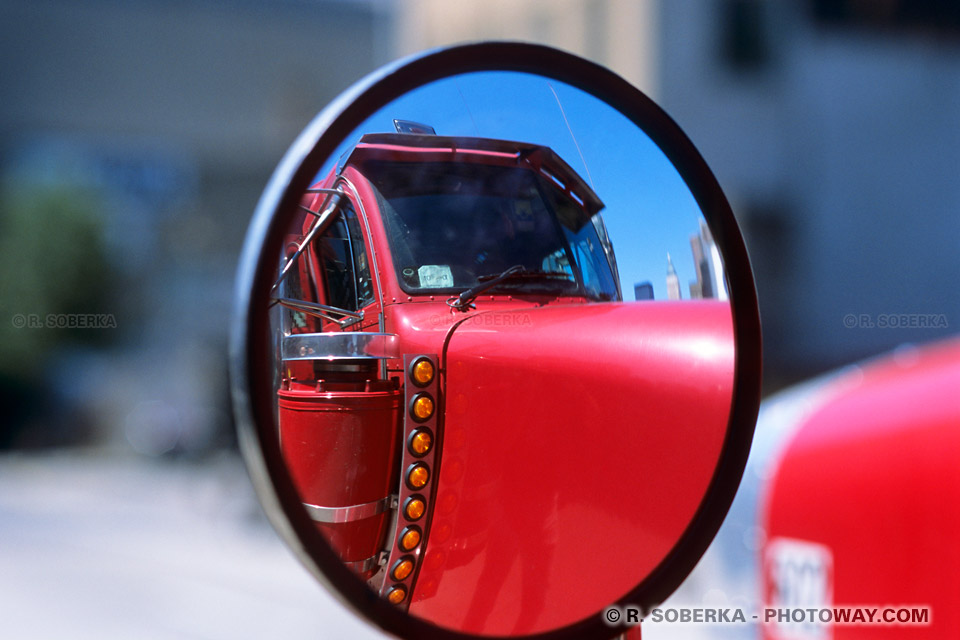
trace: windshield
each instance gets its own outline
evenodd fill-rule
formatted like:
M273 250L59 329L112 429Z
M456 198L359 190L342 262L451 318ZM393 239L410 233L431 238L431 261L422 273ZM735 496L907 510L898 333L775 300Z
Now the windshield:
M595 228L582 206L533 169L473 163L428 163L366 161L363 172L376 189L399 283L406 292L415 294L459 292L519 264L525 268L525 277L504 280L495 289L564 295L583 295L596 300L616 300L616 285ZM551 274L540 278L530 276L537 273Z

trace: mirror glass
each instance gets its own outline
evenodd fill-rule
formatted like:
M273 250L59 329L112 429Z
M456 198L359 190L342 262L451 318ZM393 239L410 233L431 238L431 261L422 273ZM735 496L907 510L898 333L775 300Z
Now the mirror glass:
M490 71L453 75L408 92L378 110L310 171L315 177L296 206L276 212L284 221L286 238L273 254L269 314L275 431L291 481L315 527L316 543L328 545L356 575L389 604L445 629L481 635L526 635L554 630L596 615L636 587L667 557L703 502L725 444L734 386L735 342L724 260L690 187L657 144L621 112L574 86L529 73Z

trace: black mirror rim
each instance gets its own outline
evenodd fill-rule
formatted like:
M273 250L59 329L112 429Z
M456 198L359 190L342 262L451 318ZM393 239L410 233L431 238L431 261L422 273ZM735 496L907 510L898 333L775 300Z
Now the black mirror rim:
M407 638L444 639L484 638L440 627L403 612L379 597L346 567L314 529L285 470L273 424L273 403L261 393L270 383L270 373L254 366L266 359L266 304L276 253L285 225L278 211L293 210L319 167L351 132L378 109L413 88L452 75L480 71L515 71L542 75L577 87L612 105L642 129L673 163L696 199L722 254L729 283L736 353L731 410L725 442L711 482L698 509L680 540L651 574L611 606L635 605L647 611L664 601L694 568L722 524L738 487L750 449L760 401L761 365L761 332L758 305L750 263L731 208L711 170L678 125L648 97L608 69L574 55L545 46L519 42L484 42L428 51L385 66L356 83L324 109L297 138L276 169L257 206L246 237L237 273L230 341L231 385L240 446L252 480L268 518L302 563L345 604L388 633ZM533 637L545 640L613 637L627 628L607 626L598 610L595 616Z

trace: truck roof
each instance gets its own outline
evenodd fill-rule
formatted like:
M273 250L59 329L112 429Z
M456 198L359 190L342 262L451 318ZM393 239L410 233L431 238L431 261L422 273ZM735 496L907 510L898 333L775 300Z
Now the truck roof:
M351 163L359 164L372 159L388 159L402 161L465 161L482 162L487 160L492 164L527 166L543 175L584 207L590 217L604 208L604 204L590 186L557 154L549 147L531 143L476 137L459 137L401 133L372 133L363 135L358 143L345 159L341 161L341 166Z

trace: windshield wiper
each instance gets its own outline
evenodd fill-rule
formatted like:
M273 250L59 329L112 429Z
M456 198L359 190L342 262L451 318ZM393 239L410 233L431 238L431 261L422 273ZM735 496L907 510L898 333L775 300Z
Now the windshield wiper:
M446 302L452 307L461 311L466 311L472 306L472 302L482 293L510 279L551 279L560 278L569 279L570 274L563 272L528 271L523 265L516 265L498 274L491 274L478 277L478 283L457 296L451 298Z

